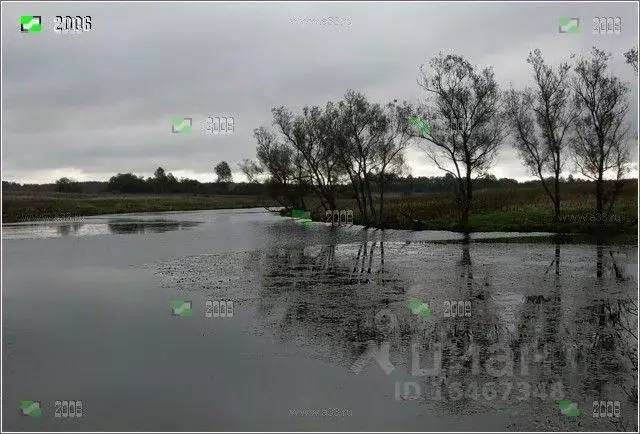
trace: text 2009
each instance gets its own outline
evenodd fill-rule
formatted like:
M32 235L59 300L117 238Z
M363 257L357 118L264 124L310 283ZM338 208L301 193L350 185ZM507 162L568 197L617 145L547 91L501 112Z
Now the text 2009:
M444 301L444 317L471 317L471 301L467 300L468 301Z
M621 413L621 406L620 401L593 401L593 411L592 416L595 418L601 417L600 418L608 417L619 418Z
M79 418L83 416L83 405L81 400L73 401L69 401L65 400L63 401L55 401L54 406L54 416L57 418Z
M326 210L325 216L326 220L325 223L330 223L334 226L353 226L353 210Z

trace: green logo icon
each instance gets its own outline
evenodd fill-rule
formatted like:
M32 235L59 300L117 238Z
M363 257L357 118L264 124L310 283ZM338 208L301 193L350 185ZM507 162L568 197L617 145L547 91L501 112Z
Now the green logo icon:
M290 215L294 218L299 219L299 223L304 227L308 226L312 223L312 219L310 217L310 213L311 212L302 210L294 209Z
M24 400L20 402L20 406L21 414L28 417L37 418L41 417L41 407L39 401Z
M176 316L187 317L192 317L192 301L185 301L177 300L169 302L172 309L172 315Z
M574 18L561 17L559 20L559 33L579 33L579 18Z
M410 300L409 307L413 313L422 318L430 317L432 313L427 303L424 303L416 299Z
M418 117L413 117L409 118L409 123L421 134L425 136L430 134L431 128L427 122L426 122L422 119Z
M172 133L187 133L191 132L192 128L192 118L174 118L172 121Z
M26 33L34 33L41 32L42 28L42 22L41 16L20 16L20 28L21 32Z
M562 414L571 417L576 417L581 416L581 412L578 408L578 404L568 400L561 400L557 402L558 406Z

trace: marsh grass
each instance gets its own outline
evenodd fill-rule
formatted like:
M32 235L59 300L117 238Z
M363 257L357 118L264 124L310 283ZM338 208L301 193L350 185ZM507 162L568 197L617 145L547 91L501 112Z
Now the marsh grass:
M510 188L498 188L475 191L470 224L472 231L491 232L553 232L589 234L603 232L607 233L637 235L637 184L633 183L624 189L612 211L613 218L599 226L595 221L596 202L589 184L565 185L563 191L562 214L565 218L559 223L553 223L552 207L548 198L540 188L523 186ZM460 231L459 223L460 217L454 195L449 193L405 197L385 198L385 208L383 216L383 228L410 229L416 226L407 216L419 221L420 229L437 230ZM355 200L338 200L339 209L354 209L354 224L362 224L362 218L358 212ZM313 220L324 221L320 211L312 213Z
M78 216L143 212L183 211L194 210L219 209L246 208L269 206L276 206L277 202L253 196L236 196L226 195L222 196L178 195L117 195L105 194L89 195L67 194L41 194L37 195L3 196L3 223L36 220L44 216L52 217L69 215Z

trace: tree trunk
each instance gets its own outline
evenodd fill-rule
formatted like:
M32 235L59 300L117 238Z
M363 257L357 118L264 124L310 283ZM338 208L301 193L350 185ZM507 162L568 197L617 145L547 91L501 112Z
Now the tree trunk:
M350 177L353 190L354 190L355 196L360 214L362 217L366 226L366 211L364 208L366 205L361 202L360 194L359 190L358 181L355 176L351 173L349 173L349 177ZM332 209L335 209L335 204L334 202L334 208Z
M369 204L369 208L373 221L374 225L376 222L375 223L376 216L376 211L373 202L372 198L371 181L371 177L369 174L365 174L365 178L367 193Z
M601 170L596 181L596 220L599 226L601 226L603 222L603 175Z
M472 184L471 171L468 164L467 166L465 195L464 202L464 214L463 218L464 222L464 230L467 234L470 228L469 221L471 211L472 197Z
M328 195L328 203L332 210L335 209L336 209L335 196L334 192L332 190Z
M553 200L554 206L554 211L553 220L556 224L560 219L560 190L559 173L556 173L554 184L554 196Z
M466 212L466 197L463 179L459 178L458 183L457 189L456 198L459 203L457 204L460 212L461 212L460 216L460 220L459 224L461 229L465 228L468 222L468 215Z
M381 227L382 225L382 221L383 209L384 199L383 195L384 187L383 174L381 174L380 179L380 185L379 192L380 196L379 201L380 201L379 208L379 223Z
M365 226L369 226L369 222L368 207L367 203L366 194L365 184L361 177L359 173L357 173L359 188L360 192L360 196L358 200L359 204L361 204L361 212L364 222Z

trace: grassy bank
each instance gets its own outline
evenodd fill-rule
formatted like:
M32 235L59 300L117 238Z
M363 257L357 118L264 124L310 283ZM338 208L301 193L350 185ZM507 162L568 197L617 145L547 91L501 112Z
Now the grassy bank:
M270 206L277 206L276 202L254 196L241 196L223 195L215 196L193 195L144 195L138 194L126 195L104 194L41 193L37 194L3 195L3 223L35 220L44 218L67 217L75 217L93 215L142 212L184 211L193 210L247 208Z
M560 223L553 223L551 203L541 189L530 187L499 188L476 191L470 221L471 230L477 232L559 232L571 234L602 234L630 241L637 240L637 221L638 217L637 204L637 184L626 186L613 209L610 219L601 227L596 223L595 214L596 203L590 189L580 186L565 188L561 210L563 217ZM460 231L458 223L460 218L454 197L450 194L435 194L422 196L386 198L382 221L385 228ZM363 224L355 200L339 200L338 205L339 209L354 210L354 224ZM311 217L317 221L325 221L321 211L312 212ZM314 201L307 206L312 210L320 204Z
M567 191L561 207L562 218L559 224L553 222L551 204L543 192L535 188L516 188L512 189L495 189L476 192L470 222L473 231L514 231L525 232L546 231L553 232L558 230L569 233L591 233L597 230L595 214L596 205L594 196L582 190ZM459 215L453 198L449 195L440 195L420 201L410 200L392 202L389 206L387 217L405 214L421 221L426 229L458 230ZM635 189L630 188L621 195L613 210L610 218L604 226L607 232L618 233L637 233L637 194ZM404 225L401 218L395 221L390 221L391 225Z

